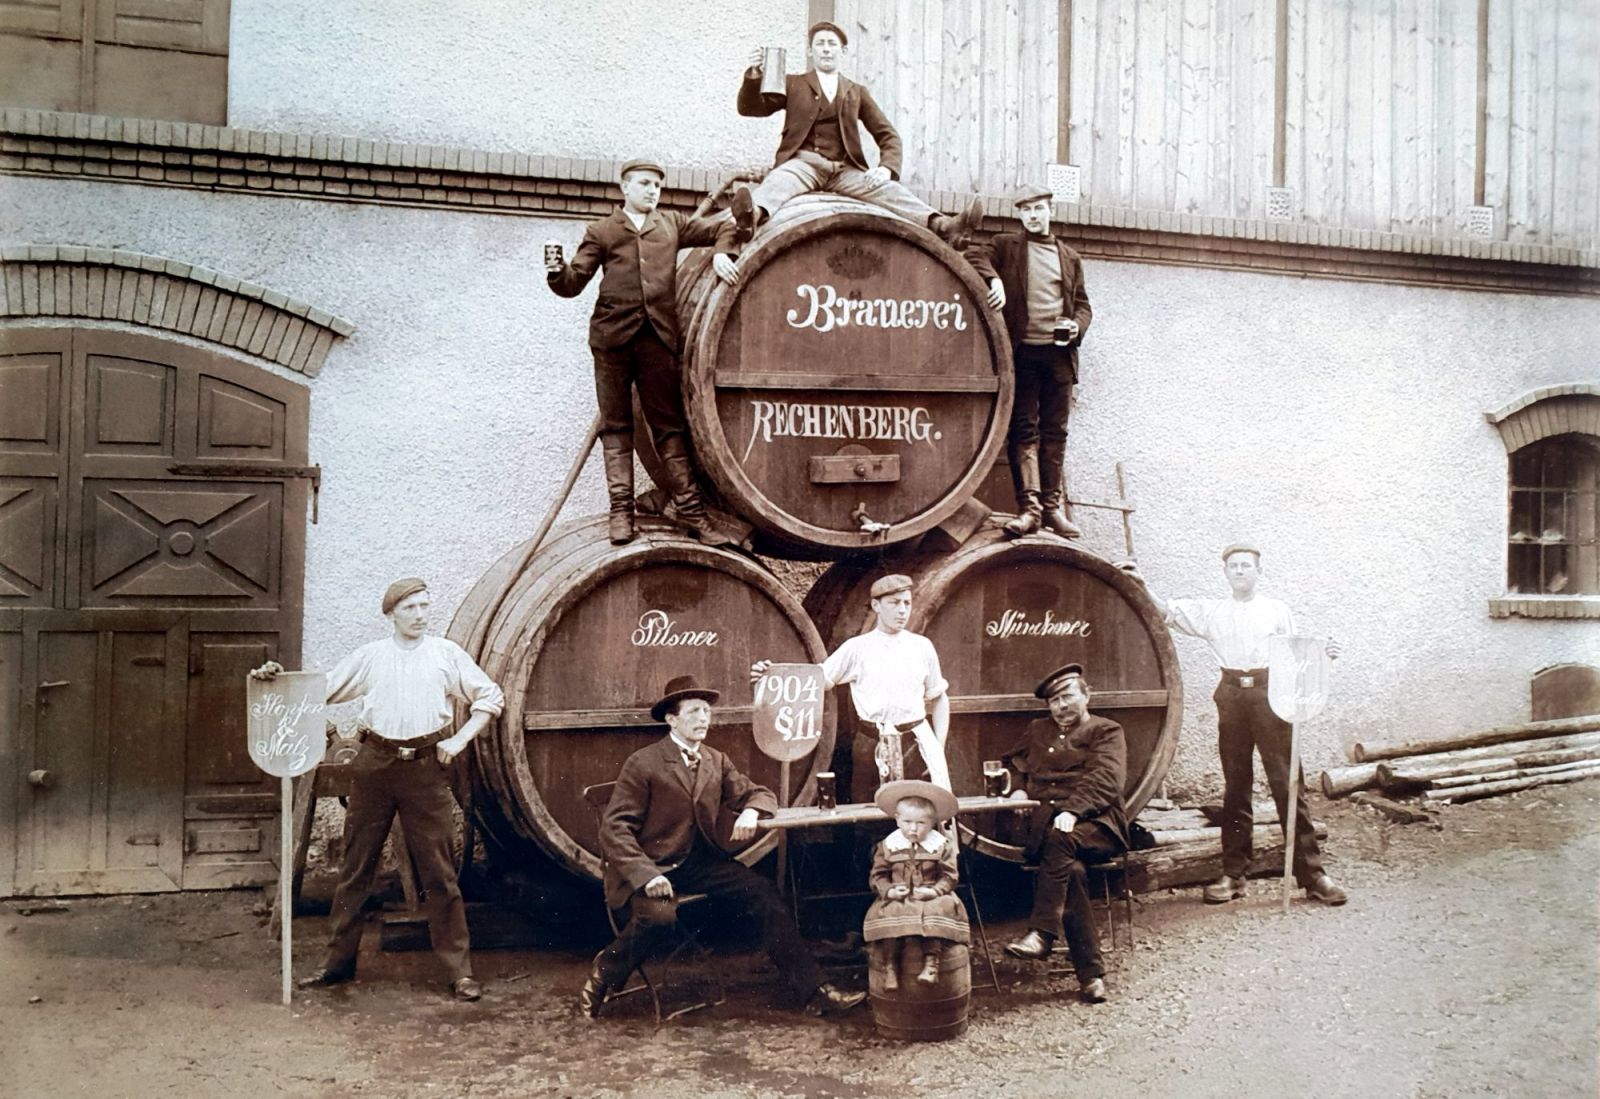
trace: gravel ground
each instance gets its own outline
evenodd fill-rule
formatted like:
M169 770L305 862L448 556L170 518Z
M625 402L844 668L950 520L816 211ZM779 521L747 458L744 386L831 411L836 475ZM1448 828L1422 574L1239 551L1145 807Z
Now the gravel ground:
M67 1096L685 1096L981 1096L987 1099L1092 1095L1450 1097L1593 1096L1600 1092L1600 928L1600 784L1589 781L1443 810L1443 828L1389 825L1368 810L1336 803L1315 807L1331 827L1330 868L1354 893L1350 905L1333 911L1297 899L1283 916L1275 882L1254 882L1248 899L1225 908L1204 907L1195 889L1140 898L1137 948L1109 955L1112 1002L1095 1007L1077 1001L1075 980L1006 958L998 962L1005 993L995 994L978 964L968 1034L947 1044L902 1046L878 1038L867 1010L837 1021L816 1020L774 1005L775 982L764 960L724 957L733 980L728 1003L656 1029L640 1005L624 1003L594 1024L576 1015L573 998L588 963L581 951L480 951L475 963L489 990L479 1005L449 1003L426 953L368 955L360 982L334 992L298 997L291 1011L277 1005L277 948L260 927L252 892L73 901L69 911L20 915L21 900L0 906L0 1093L21 1098ZM315 966L323 920L296 921L298 970ZM1012 923L991 930L998 939L1021 929Z

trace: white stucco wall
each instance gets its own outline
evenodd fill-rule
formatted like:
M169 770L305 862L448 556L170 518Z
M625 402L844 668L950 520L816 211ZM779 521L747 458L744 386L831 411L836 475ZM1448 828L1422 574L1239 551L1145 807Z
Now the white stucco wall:
M1264 543L1268 590L1289 600L1303 629L1332 633L1346 644L1328 714L1305 729L1309 765L1338 762L1347 743L1525 719L1529 676L1561 661L1600 662L1600 622L1489 620L1486 601L1504 590L1505 452L1483 413L1536 386L1599 377L1600 301L1451 291L1090 260L1086 278L1096 306L1069 449L1074 496L1114 497L1114 462L1127 462L1137 556L1152 587L1163 595L1226 595L1217 550L1238 535ZM550 295L532 258L546 236L576 244L582 223L109 185L9 179L0 202L0 241L113 245L196 263L279 290L354 322L356 335L336 344L312 392L311 459L324 467L320 525L308 529L305 664L324 667L383 628L376 597L388 578L416 572L433 579L441 628L484 568L538 524L594 411L586 326L594 290L570 302ZM1188 712L1176 779L1214 774L1214 665L1203 643L1180 639ZM1110 556L1122 556L1120 523L1106 514L1088 516L1088 544ZM603 508L602 474L591 462L567 515Z
M753 46L784 46L793 72L804 71L805 0L644 0L609 6L548 0L357 0L235 0L229 66L229 124L248 128L337 134L538 154L610 159L652 154L684 167L767 164L776 148L781 119L741 119L733 108L741 72Z

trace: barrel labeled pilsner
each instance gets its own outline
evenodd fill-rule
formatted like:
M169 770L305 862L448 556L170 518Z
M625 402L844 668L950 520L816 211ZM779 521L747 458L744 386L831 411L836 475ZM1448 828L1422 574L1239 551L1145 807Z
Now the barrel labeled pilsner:
M907 573L915 581L910 629L931 638L949 684L951 719L946 754L957 795L984 794L983 760L996 759L1015 744L1031 719L1048 716L1048 707L1031 693L1044 674L1068 662L1082 662L1092 691L1091 711L1121 723L1126 733L1128 773L1124 793L1129 818L1135 816L1159 787L1175 753L1182 714L1182 688L1177 654L1160 612L1141 583L1081 546L1048 536L1011 540L993 530L979 534L950 554L904 551L877 562L838 561L818 580L805 603L831 649L873 625L867 595L872 581L887 572ZM978 849L1007 858L1021 857L1010 814L974 816Z
M516 546L482 577L457 612L448 635L471 652L507 695L503 716L468 748L474 817L495 854L518 860L543 858L582 877L598 880L600 869L596 823L581 793L586 786L615 780L628 755L667 734L648 712L669 679L687 674L722 692L708 743L727 754L741 771L777 792L780 786L779 765L756 750L751 731L750 654L811 664L825 656L821 640L800 604L770 572L743 555L686 541L664 524L644 522L636 540L622 547L609 544L603 515L558 528L519 577L510 576L527 546ZM814 771L825 770L834 742L834 716L829 706L815 730L816 751L792 765L792 801L807 803L814 797ZM770 834L744 856L752 860L774 845ZM732 819L721 823L725 841Z
M987 474L1003 444L1012 403L1010 352L1001 317L984 305L985 288L963 259L930 232L876 207L831 195L811 195L786 203L762 229L740 260L741 281L731 287L714 280L704 253L687 255L679 272L679 309L685 323L685 400L698 462L724 506L750 522L777 548L798 554L834 556L905 541L936 527L961 509Z

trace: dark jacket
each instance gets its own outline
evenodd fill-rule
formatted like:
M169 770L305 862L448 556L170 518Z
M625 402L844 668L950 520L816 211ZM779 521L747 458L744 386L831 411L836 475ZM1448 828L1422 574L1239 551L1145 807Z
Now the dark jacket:
M676 299L677 254L682 248L717 244L720 251L734 252L732 220L715 222L657 208L648 215L642 230L637 231L621 207L609 216L590 224L571 262L546 276L550 287L558 296L573 297L581 293L598 269L604 270L590 325L589 344L596 348L615 348L630 341L647 317L663 342L676 353L681 341Z
M1126 848L1129 830L1123 798L1126 775L1126 748L1124 731L1118 723L1092 714L1080 726L1064 736L1051 717L1031 721L1019 743L1001 758L1013 773L1013 784L1041 803L1031 816L1027 844L1034 858L1055 816L1063 810L1073 813L1080 821L1094 821L1108 831Z
M801 75L787 75L785 93L763 95L760 91L760 75L750 76L748 69L737 96L737 109L740 116L763 117L785 110L784 128L774 162L775 166L796 157L816 120L823 100L821 88L813 69ZM902 161L902 144L897 132L864 86L849 80L841 75L838 81L837 99L840 131L849 164L862 171L869 170L860 138L858 123L863 123L879 147L879 163L890 171L892 178L899 179Z
M1027 329L1028 255L1028 236L1022 232L999 233L985 242L971 244L964 255L986 284L998 276L1004 288L1006 299L1002 314L1015 351ZM1068 349L1072 377L1076 381L1078 374L1078 348L1090 325L1092 312L1084 281L1081 256L1052 235L1058 251L1063 279L1064 298L1060 312L1076 320L1079 326L1078 340Z
M608 905L621 909L632 895L652 879L682 864L693 850L697 837L714 850L727 850L717 833L719 811L737 812L753 807L762 815L774 814L779 806L772 791L749 780L721 751L703 744L691 791L690 774L675 743L667 736L633 754L625 761L600 825L600 842L606 861L604 887Z

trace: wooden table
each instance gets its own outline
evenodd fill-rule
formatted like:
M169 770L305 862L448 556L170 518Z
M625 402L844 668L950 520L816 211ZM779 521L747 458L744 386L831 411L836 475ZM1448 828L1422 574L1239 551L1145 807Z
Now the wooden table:
M757 822L758 829L786 831L803 828L827 827L849 824L893 821L874 803L846 803L829 810L811 806L780 807L774 816L763 818ZM1036 800L977 795L958 798L958 815L973 813L1031 809L1039 804Z

